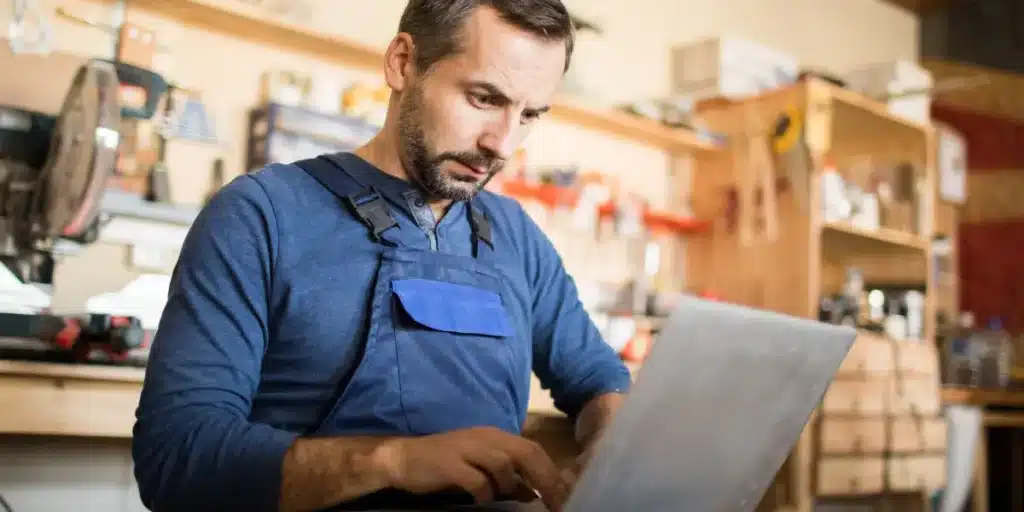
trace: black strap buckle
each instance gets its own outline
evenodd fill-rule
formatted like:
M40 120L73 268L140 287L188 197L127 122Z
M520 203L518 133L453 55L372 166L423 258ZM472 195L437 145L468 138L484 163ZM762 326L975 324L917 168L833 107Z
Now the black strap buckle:
M381 234L389 229L398 225L384 199L374 189L368 189L345 197L345 199L354 210L359 218L369 227L375 240L381 242Z

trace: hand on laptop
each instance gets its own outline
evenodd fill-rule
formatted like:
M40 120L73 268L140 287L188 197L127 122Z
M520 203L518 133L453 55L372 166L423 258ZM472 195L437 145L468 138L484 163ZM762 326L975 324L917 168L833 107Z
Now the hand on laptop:
M561 511L568 496L569 488L556 466L542 447L533 441L492 428L472 428L422 437L396 439L387 451L390 486L413 493L428 493L460 488L473 495L478 503L492 502L496 499L513 499L526 502L541 499L550 512Z

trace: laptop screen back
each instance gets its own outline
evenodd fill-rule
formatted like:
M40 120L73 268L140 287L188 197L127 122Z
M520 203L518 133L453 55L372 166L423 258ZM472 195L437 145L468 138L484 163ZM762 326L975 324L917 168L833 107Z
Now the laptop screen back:
M576 486L567 509L572 512L607 510L731 512L754 510L797 440L855 339L855 331L809 320L688 297L680 304L655 343L626 402L604 436L597 452Z

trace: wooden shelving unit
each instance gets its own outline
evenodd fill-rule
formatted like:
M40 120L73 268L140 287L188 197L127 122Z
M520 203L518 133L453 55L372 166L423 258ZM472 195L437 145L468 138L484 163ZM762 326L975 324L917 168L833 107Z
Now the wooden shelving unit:
M164 17L190 26L276 48L314 56L336 64L357 69L378 71L383 67L383 52L335 35L309 28L296 23L275 19L263 9L234 2L211 0L127 0L128 8ZM698 156L715 152L717 148L690 130L670 128L658 122L611 109L595 108L577 99L561 98L552 108L552 117L560 121L665 150L674 154L691 154ZM106 3L110 0L95 0Z
M799 161L774 155L768 180L750 185L752 173L735 158L722 158L706 165L693 178L693 209L696 216L712 223L711 233L689 240L687 257L693 288L710 291L727 301L813 319L817 319L821 295L839 291L847 268L860 268L867 282L925 283L925 318L923 360L936 360L933 369L923 374L894 361L891 347L901 343L866 342L879 357L889 358L887 375L908 375L923 400L938 403L939 389L936 352L931 344L935 334L935 302L930 223L917 231L885 227L866 229L846 223L826 222L822 211L822 174L827 167L843 170L866 162L878 167L907 163L915 169L915 178L923 190L935 190L935 135L934 128L890 114L885 105L815 78L744 101L710 101L700 107L701 116L711 131L725 135L737 150L755 137L770 133L784 114L801 126L805 158ZM846 400L851 417L843 419L850 436L861 438L867 425L882 425L877 441L889 451L891 429L904 425L907 420L888 408L859 413L857 404L886 403L888 376L861 379L854 374L852 384L834 393L848 396L830 399L833 407L815 414L762 505L765 510L810 510L819 496L834 495L850 481L860 481L864 488L851 485L851 495L865 495L868 488L907 490L906 482L900 485L902 459L890 459L883 453L860 459L855 455L828 459L828 466L822 466L819 457L821 420L835 417L836 404ZM745 211L737 198L747 186L753 186L759 198L755 211ZM936 454L919 454L930 473L920 479L932 483L938 477ZM774 212L763 212L764 183L776 184ZM744 215L753 216L754 237L741 236ZM778 229L773 236L766 228L768 215L774 215ZM829 488L821 487L826 478L832 478ZM721 152L729 156L733 146Z
M918 235L888 228L865 229L842 223L821 223L822 236L838 245L842 244L854 251L891 251L920 252L927 251L930 245L925 239Z

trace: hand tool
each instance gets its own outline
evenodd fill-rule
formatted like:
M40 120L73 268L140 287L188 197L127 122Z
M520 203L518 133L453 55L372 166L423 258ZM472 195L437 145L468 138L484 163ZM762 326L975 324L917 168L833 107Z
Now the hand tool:
M759 115L754 111L754 106L748 103L742 105L745 129L742 136L734 143L733 156L740 183L739 193L740 237L742 245L749 246L754 240L755 224L760 224L764 240L770 242L776 240L778 233L776 195L776 177L769 147L769 135Z

